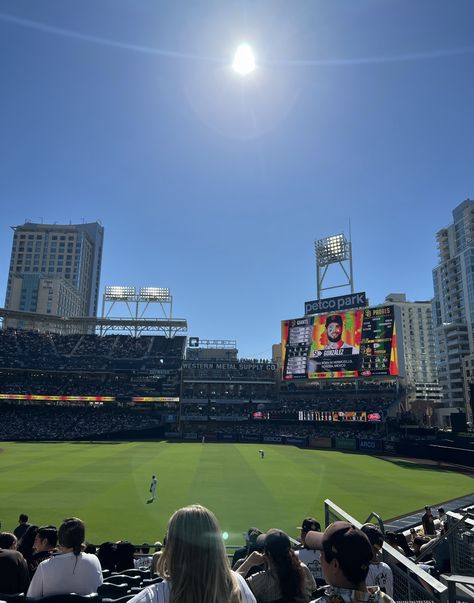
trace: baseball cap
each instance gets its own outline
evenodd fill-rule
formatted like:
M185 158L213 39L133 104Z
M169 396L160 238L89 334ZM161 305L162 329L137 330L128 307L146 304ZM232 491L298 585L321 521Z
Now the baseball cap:
M308 548L324 551L326 559L329 561L329 556L339 559L343 563L352 566L355 564L361 569L367 569L372 558L373 553L371 544L368 538L363 531L349 523L344 521L336 521L329 525L323 533L312 531L307 534L305 539L305 543Z
M306 517L302 522L301 526L297 527L297 529L306 532L313 531L320 532L321 528L320 524L315 518L311 517Z
M340 325L342 328L343 324L343 321L341 316L336 314L331 315L327 316L325 324L326 328L331 323L336 323Z

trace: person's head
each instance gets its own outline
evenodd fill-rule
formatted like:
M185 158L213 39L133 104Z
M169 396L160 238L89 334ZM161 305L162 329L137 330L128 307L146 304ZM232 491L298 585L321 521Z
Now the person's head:
M325 533L309 532L306 537L307 547L321 550L321 564L324 577L328 584L338 587L360 590L365 590L365 581L373 554L370 542L366 535L359 529L344 521L336 521L326 528Z
M19 523L24 523L28 522L28 515L24 514L20 514L19 517Z
M77 556L82 552L85 535L85 525L82 520L73 517L65 519L61 525L58 532L58 539L60 547L74 553Z
M258 536L262 534L261 530L255 527L250 527L245 534L245 538L246 544L249 549L254 549L256 545Z
M291 601L301 599L304 578L298 558L295 554L291 547L291 541L286 533L278 529L271 529L266 534L259 538L263 544L264 552L272 568L276 573L278 577L280 589L282 593L283 599Z
M109 570L115 573L116 567L116 543L109 541L99 544L99 548L97 554L100 563L103 570Z
M432 511L430 507L429 506L425 506L425 511L428 515L432 515Z
M19 550L25 558L31 557L33 553L33 548L37 532L39 527L36 525L30 525L19 540L17 546L17 550Z
M328 338L330 342L337 342L341 339L342 335L343 327L343 321L341 315L334 314L327 317L325 325Z
M56 547L58 538L58 532L55 526L43 526L38 529L35 539L34 544L34 548L36 552L52 551Z
M12 533L6 532L0 532L0 549L8 549L15 550L17 546L17 540L16 536Z
M173 599L185 603L191 602L214 603L223 600L227 600L233 603L240 599L238 583L230 571L223 539L217 520L213 513L205 507L196 504L177 510L170 519L167 530L166 541L157 569L160 576L173 580Z
M373 524L367 523L362 526L361 529L362 531L368 538L372 547L373 553L373 560L377 560L376 559L379 553L383 546L384 538L383 534L379 528Z
M439 507L441 508L438 508L437 513L438 511L438 516L441 517L447 514L446 513L446 512L444 508L443 507Z
M310 531L314 531L319 532L321 531L321 527L319 522L315 518L311 517L306 517L302 522L301 526L296 529L300 529L300 535L301 541L304 546L305 542L305 538L306 534Z
M118 572L134 568L134 558L135 548L133 544L128 541L119 541L116 545L116 568Z

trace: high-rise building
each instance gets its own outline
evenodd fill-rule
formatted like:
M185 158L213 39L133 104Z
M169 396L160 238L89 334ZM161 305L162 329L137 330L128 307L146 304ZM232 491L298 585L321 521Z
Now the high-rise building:
M439 403L441 396L441 388L438 381L434 349L434 341L432 317L432 306L431 301L407 301L405 293L391 293L385 299L384 305L391 304L400 308L401 323L398 327L397 337L402 339L403 346L405 373L407 382L410 401L427 401Z
M439 263L433 270L434 295L433 304L433 320L435 335L435 346L438 369L438 378L443 391L443 408L439 413L446 416L455 410L467 410L467 401L465 395L464 370L465 358L474 353L474 200L467 199L453 210L453 223L439 231L437 236Z
M97 316L104 229L99 223L92 223L75 225L41 224L25 222L25 224L13 227L14 232L5 303L5 309L34 313L49 314L53 316ZM11 319L6 320L6 326L21 328L21 319Z

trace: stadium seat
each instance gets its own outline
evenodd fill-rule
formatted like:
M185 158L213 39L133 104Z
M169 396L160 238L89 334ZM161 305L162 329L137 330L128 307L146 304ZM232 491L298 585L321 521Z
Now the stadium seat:
M148 569L131 568L129 569L124 570L119 574L123 575L134 576L141 576L142 578L146 578L150 576L150 570Z
M100 599L109 598L117 598L121 597L125 595L129 592L129 587L127 583L123 583L119 584L105 582L97 588L98 594Z
M4 601L6 603L24 603L25 599L25 594L23 593L7 594L0 593L0 601Z
M67 594L60 594L47 596L39 598L28 598L24 600L30 603L95 603L99 603L99 597L97 593L95 593L88 595L79 595L75 593L69 593Z
M101 603L126 603L136 595L134 594L129 594L124 596L117 599L105 598L101 600Z
M108 583L118 584L125 583L129 585L129 587L134 586L138 586L141 584L142 578L140 575L130 575L123 573L118 574L113 574L106 579Z

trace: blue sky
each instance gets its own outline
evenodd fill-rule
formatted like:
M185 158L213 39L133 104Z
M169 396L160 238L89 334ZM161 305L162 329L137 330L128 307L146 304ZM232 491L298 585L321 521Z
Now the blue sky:
M63 223L100 220L106 229L101 285L170 286L174 299L174 316L188 319L188 334L208 339L237 339L241 357L270 357L272 344L280 340L280 320L302 315L304 301L316 298L313 240L352 229L355 289L366 291L371 303L380 303L389 292L406 292L410 300L432 298L432 269L437 263L435 232L450 222L452 208L474 194L474 3L470 0L325 0L213 1L101 0L0 0L0 201L0 298L4 300L12 236L10 227L26 220ZM229 68L235 48L244 40L253 46L259 68L251 77L241 78Z

